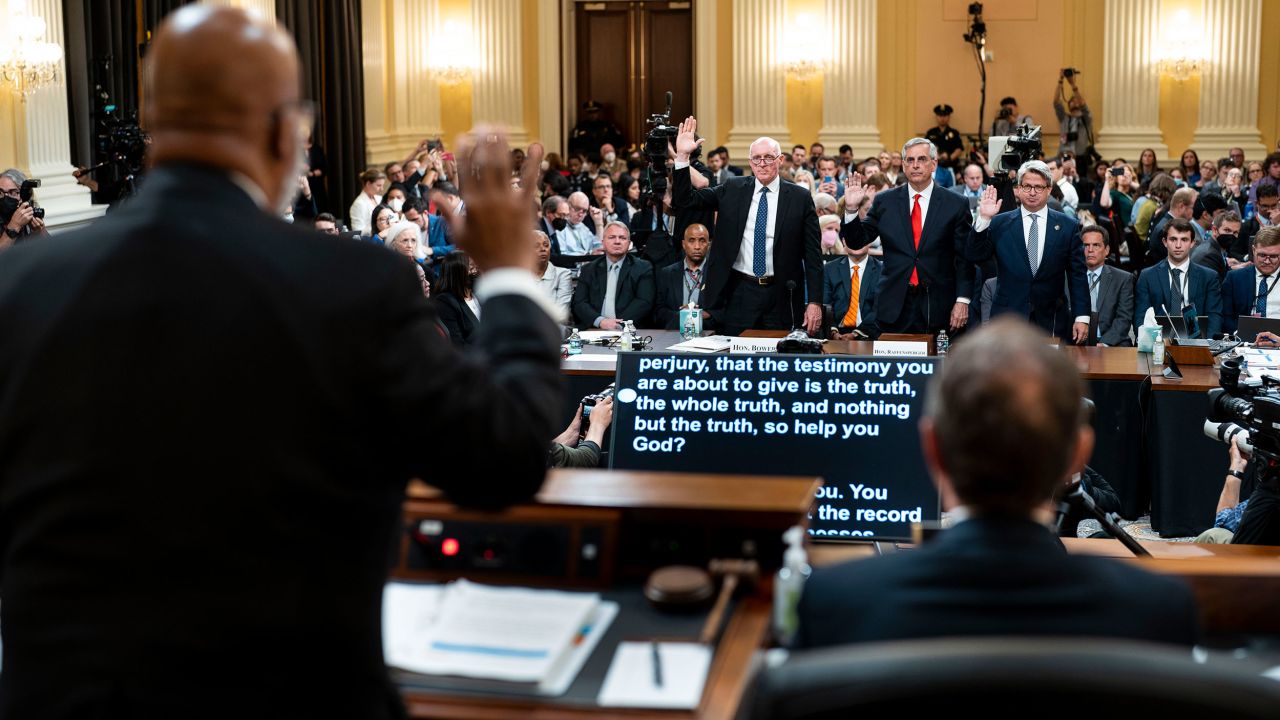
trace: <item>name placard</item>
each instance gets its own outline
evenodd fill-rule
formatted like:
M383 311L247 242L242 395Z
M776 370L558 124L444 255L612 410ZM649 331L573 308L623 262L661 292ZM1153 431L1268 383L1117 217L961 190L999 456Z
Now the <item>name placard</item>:
M919 341L888 341L878 340L873 342L873 356L893 356L924 357L928 356L928 343Z
M756 338L732 337L729 352L734 353L752 354L757 353L772 353L777 351L779 340L778 338Z

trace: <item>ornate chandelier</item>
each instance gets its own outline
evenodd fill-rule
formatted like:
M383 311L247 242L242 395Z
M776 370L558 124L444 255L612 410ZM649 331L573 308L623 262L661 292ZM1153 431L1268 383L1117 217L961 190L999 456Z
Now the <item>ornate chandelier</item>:
M9 0L10 17L5 21L0 40L0 80L9 85L24 101L33 92L57 81L61 74L62 47L57 44L43 41L47 26L43 19L27 11L25 2Z

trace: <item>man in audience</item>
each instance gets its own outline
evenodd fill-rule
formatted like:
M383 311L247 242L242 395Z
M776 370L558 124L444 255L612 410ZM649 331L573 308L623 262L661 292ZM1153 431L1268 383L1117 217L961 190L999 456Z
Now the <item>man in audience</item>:
M686 227L682 241L683 259L660 269L657 274L657 305L655 313L656 326L671 330L679 330L679 311L691 304L696 304L701 310L704 329L712 329L711 314L702 306L702 294L706 281L706 264L711 242L709 232L706 226L696 223Z
M427 264L428 272L431 264L441 261L456 249L449 239L448 224L443 217L427 213L419 200L409 199L404 206L404 219L417 225L419 229L418 247L415 251L415 258L420 261L430 258L432 262Z
M562 230L558 230L555 236L560 246L561 254L575 256L601 253L601 239L596 230L585 222L591 209L586 193L574 192L569 196L568 203L569 209L567 226Z
M825 193L832 196L837 200L843 196L843 185L839 180L837 168L837 161L834 157L822 156L816 160L816 173L815 180L818 192Z
M1021 125L1032 125L1033 121L1030 115L1024 115L1019 112L1018 103L1014 97L1009 96L1001 99L1000 104L1001 108L996 119L993 123L992 135L999 136L1014 135L1017 127Z
M937 154L936 146L922 138L913 138L903 145L902 154L907 184L876 194L865 220L853 214L868 192L860 174L854 174L845 186L846 215L840 232L847 247L862 248L878 238L882 241L884 267L880 277L877 298L877 321L882 332L899 333L935 333L946 328L954 333L967 325L970 299L974 291L974 266L964 258L971 222L968 202L954 193L939 191L933 180Z
M810 170L809 160L806 147L802 144L794 144L790 157L793 171L806 170Z
M1154 263L1164 258L1166 251L1163 239L1171 223L1176 220L1186 220L1193 233L1193 243L1198 245L1204 238L1204 230L1197 223L1193 222L1195 204L1198 196L1198 191L1191 187L1181 187L1174 191L1169 201L1168 212L1152 226L1149 237L1148 250L1148 263Z
M599 467L601 450L604 444L604 435L611 423L614 407L614 398L610 396L598 401L585 419L583 415L583 405L579 405L572 421L562 434L553 440L548 459L548 467ZM584 437L580 427L585 420L589 425Z
M1258 189L1254 215L1242 224L1240 241L1235 250L1235 255L1247 257L1252 239L1263 228L1280 224L1280 187L1265 185Z
M975 212L985 186L985 177L982 167L974 162L965 166L962 175L962 183L949 189L967 199L971 213Z
M313 220L313 228L325 234L337 236L340 232L337 219L330 213L321 213Z
M1048 528L1054 494L1085 465L1093 446L1093 430L1084 422L1081 398L1085 389L1072 359L1044 342L1043 334L1018 319L1001 318L984 327L954 349L932 381L920 430L924 456L945 505L960 521L916 550L816 569L800 596L798 647L948 636L1007 635L1094 636L1193 645L1197 635L1197 612L1192 594L1182 581L1108 558L1068 554Z
M603 234L603 256L583 266L572 299L573 318L578 327L611 330L621 329L624 320L630 320L638 327L643 327L650 316L655 303L655 282L653 268L649 262L630 254L630 231L626 225L616 221L605 224Z
M776 140L761 137L750 145L752 175L714 188L695 189L691 183L690 156L704 141L696 138L696 118L689 117L681 123L675 145L676 153L672 185L674 204L680 210L717 210L714 235L716 256L709 267L705 300L725 334L736 335L749 328L786 329L800 321L803 306L803 326L811 334L817 333L821 322L821 265L820 233L811 193L780 178L782 152Z
M1001 203L994 186L985 190L968 241L968 260L979 264L995 256L998 280L990 314L1015 313L1037 325L1047 332L1066 341L1081 344L1087 339L1090 313L1089 295L1079 225L1074 219L1047 207L1053 176L1047 165L1038 159L1022 163L1018 171L1015 192L1020 208L996 215Z
M1223 332L1234 333L1238 326L1238 317L1242 315L1252 315L1257 317L1280 318L1280 292L1275 287L1280 278L1280 233L1280 227L1269 227L1259 232L1254 240L1253 264L1226 273L1222 288ZM1251 342L1254 338L1241 338Z
M712 151L712 154L716 154L720 156L721 163L725 169L727 169L732 176L739 177L743 176L744 172L742 168L735 166L731 163L728 149L724 146L720 146Z
M719 185L727 182L729 178L734 176L725 165L724 156L719 153L717 149L708 154L707 164L712 173L710 180L712 186Z
M840 181L843 182L848 173L852 172L852 168L854 160L853 149L851 145L847 144L842 144L839 149L840 171Z
M1074 218L1079 206L1079 196L1076 189L1064 174L1061 159L1055 158L1046 159L1045 163L1053 175L1053 183L1062 195L1062 212Z
M593 180L591 205L603 211L602 215L604 222L610 222L617 221L629 225L630 219L629 211L626 203L615 201L613 183L607 174L599 174Z
M1191 255L1192 261L1209 268L1217 274L1220 280L1224 280L1228 271L1242 265L1241 261L1231 256L1231 249L1239 235L1241 224L1239 215L1233 210L1206 211L1197 217L1197 223L1205 219L1210 219L1209 238L1194 247ZM1212 206L1215 199L1225 207L1225 202L1218 196L1203 196Z
M876 339L880 333L875 317L875 300L883 264L879 258L870 257L870 245L857 249L846 246L847 262L838 260L825 263L824 270L823 302L831 307L833 319L837 326L836 339L853 339L857 337Z
M361 174L362 191L351 204L349 211L349 226L351 230L365 233L368 229L374 208L381 203L386 177L384 173L375 169L370 169Z
M456 503L494 507L531 498L541 484L559 405L558 329L540 303L527 227L528 192L513 192L506 178L465 172L507 156L506 140L488 128L458 151L475 217L458 240L487 274L478 290L486 314L481 353L460 356L440 335L418 278L403 258L363 243L317 242L313 229L285 224L277 214L291 199L309 116L301 101L299 61L290 33L246 10L191 3L169 15L150 44L146 123L152 139L148 180L126 208L52 242L27 244L6 253L0 268L0 516L3 646L0 716L54 718L404 717L398 693L384 666L380 602L408 478L427 478ZM466 459L467 473L439 472L437 446Z
M1208 329L1201 328L1201 337L1211 337L1218 334L1223 326L1221 284L1213 271L1190 261L1190 252L1195 242L1193 225L1188 219L1178 218L1170 222L1165 233L1164 242L1167 252L1167 258L1142 271L1138 279L1136 311L1138 324L1146 324L1149 310L1156 315L1163 315L1167 312L1174 317L1181 315L1184 308L1194 305L1197 315L1208 315Z
M567 269L550 264L551 253L551 244L546 234L539 230L534 230L534 243L537 263L534 270L535 277L539 278L538 283L539 288L560 311L560 320L567 322L573 292L572 273Z
M1091 309L1091 324L1089 337L1101 346L1131 346L1134 315L1134 280L1132 274L1105 264L1109 249L1109 234L1106 228L1096 225L1086 225L1081 232Z
M1229 149L1228 156L1235 167L1244 169L1245 157L1243 149L1239 147L1234 147Z
M569 203L565 198L554 194L548 196L543 202L541 208L541 217L538 223L538 228L549 238L552 255L559 255L563 252L559 241L560 233L567 229L571 215Z

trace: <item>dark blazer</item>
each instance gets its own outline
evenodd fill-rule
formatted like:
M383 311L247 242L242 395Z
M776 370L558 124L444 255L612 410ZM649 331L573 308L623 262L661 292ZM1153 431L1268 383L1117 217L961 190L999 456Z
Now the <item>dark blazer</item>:
M877 297L877 320L882 323L897 321L904 304L913 267L918 268L918 281L929 286L929 314L931 318L948 318L957 297L974 298L974 266L966 258L965 248L972 222L967 199L935 184L923 226L919 251L914 246L911 222L910 185L901 185L876 195L865 220L854 219L841 225L841 237L847 245L857 248L864 247L879 237L882 242L884 264Z
M450 339L454 345L471 345L476 341L480 322L466 302L451 293L440 292L432 296L440 322L448 332Z
M1131 346L1130 332L1134 326L1134 276L1130 273L1115 267L1104 265L1099 279L1098 292L1098 320L1095 332L1100 343L1110 346Z
M683 259L659 269L656 274L657 297L654 315L654 326L670 330L679 330L679 309L684 303L685 272ZM710 262L709 258L703 262L703 285L705 290L706 275ZM711 329L714 320L704 320L704 329ZM700 294L699 308L705 308L702 303Z
M1223 325L1221 285L1215 272L1201 265L1190 263L1188 267L1188 288L1186 301L1195 305L1198 314L1208 316L1208 332L1210 336L1221 333ZM1137 299L1135 311L1135 322L1142 323L1148 308L1154 308L1157 315L1161 314L1161 305L1176 317L1181 310L1172 306L1170 295L1170 268L1167 258L1142 271L1137 281Z
M554 228L546 219L543 215L540 214L536 223L536 229L541 231L548 236L552 255L558 255L562 254L557 234Z
M823 303L832 307L832 325L839 325L849 307L851 287L850 267L848 259L838 259L827 263L824 268ZM876 297L883 266L882 262L879 258L868 256L860 282L859 307L862 317L857 329L874 338L879 336L880 331L876 321Z
M672 226L672 234L668 236L663 225L659 225L659 230L654 231L655 221L652 207L643 207L631 219L632 238L642 257L658 268L665 267L683 257L682 244L683 235L688 227L693 223L701 224L708 229L709 236L714 240L715 223L716 215L714 210L694 210L686 209L677 211Z
M439 333L433 311L410 264L393 252L290 225L262 210L224 172L173 163L152 169L139 194L88 228L5 252L0 268L0 547L4 649L0 717L236 717L246 715L385 718L404 714L382 660L380 605L389 552L398 539L404 486L410 477L426 478L462 504L493 506L530 498L541 483L561 401L557 327L533 301L515 294L492 297L478 342L484 353L459 355ZM438 447L466 456L468 473L439 473Z
M648 322L655 303L655 282L652 264L628 254L622 261L615 297L616 319L633 321L637 327L642 327ZM592 328L596 318L600 316L607 287L607 256L601 256L582 266L572 301L573 319L579 328Z
M1031 273L1022 221L1021 208L996 215L984 231L971 230L968 242L969 259L977 264L995 256L999 281L996 286L990 313L993 318L1006 313L1017 314L1054 335L1071 340L1073 318L1090 315L1090 304L1082 242L1077 221L1062 213L1046 209L1046 220L1040 230L1043 253L1035 275ZM1064 279L1070 298L1064 297Z
M1243 315L1250 315L1255 311L1257 297L1256 268L1251 265L1227 272L1222 288L1223 332L1232 333L1238 329L1238 316ZM1272 291L1280 294L1280 287ZM1251 343L1254 338L1246 338Z
M814 647L853 643L950 636L1039 635L1122 638L1186 645L1194 644L1197 636L1197 611L1190 589L1179 579L1156 575L1112 559L1068 554L1052 532L1028 520L1007 521L974 519L959 523L915 550L817 569L807 582L800 600L797 647Z
M778 197L769 200L778 202L774 232L773 263L775 282L795 281L796 287L791 317L802 317L805 302L820 303L822 295L822 264L819 227L812 196L802 187L784 180L779 184ZM756 181L753 175L733 178L721 185L695 190L690 183L688 167L673 172L673 203L678 212L684 209L717 210L714 237L709 257L713 260L705 291L707 307L720 307L735 262L739 253ZM784 289L778 296L785 303L787 295Z

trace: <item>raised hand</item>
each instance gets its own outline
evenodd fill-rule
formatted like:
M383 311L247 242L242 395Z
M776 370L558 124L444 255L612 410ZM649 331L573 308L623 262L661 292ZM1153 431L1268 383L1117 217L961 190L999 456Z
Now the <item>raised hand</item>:
M691 154L705 142L705 138L696 139L696 131L697 121L692 115L680 123L675 145L676 159L681 162L687 162Z
M846 177L844 195L847 209L851 209L854 213L867 194L868 190L863 184L864 180L863 176L859 173L849 173Z
M1001 205L995 186L987 186L984 190L979 201L978 210L979 216L985 220L989 220L997 214Z

